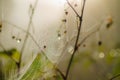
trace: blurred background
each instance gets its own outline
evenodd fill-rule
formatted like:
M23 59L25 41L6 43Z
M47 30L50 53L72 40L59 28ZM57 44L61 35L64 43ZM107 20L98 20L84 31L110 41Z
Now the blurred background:
M12 53L6 55L12 56L13 59L17 62L19 62L19 56L17 53L17 57L12 55L15 52L21 53L22 51L22 63L23 65L27 65L33 58L36 54L42 51L44 51L46 55L47 55L51 62L55 63L60 70L65 74L69 59L74 48L74 45L77 33L77 27L79 22L78 19L72 9L67 4L65 0L38 0L38 1L35 8L34 5L36 0L0 0L0 70L0 79L3 80L5 79L2 77L7 77L4 72L9 73L13 72L15 71L10 71L6 69L2 71L3 67L7 65L13 67L7 63L11 61L8 57L7 59L8 56L3 55L5 50L6 51L10 52L8 51L14 52ZM120 0L86 0L85 11L84 10L83 22L79 43L88 35L92 33L93 31L98 30L95 32L88 38L84 42L79 48L74 58L71 68L68 80L107 80L115 75L119 74L120 72L120 35L119 37L120 29L120 14L120 9L119 11L120 5ZM79 14L81 14L81 9L83 1L81 0L70 0L71 5L72 4ZM24 49L22 49L26 36L27 32L29 34ZM30 17L32 13L32 12L33 7L34 9L34 13L33 15L31 24L29 25L30 21ZM29 26L30 26L30 28L28 32L27 31ZM119 80L120 78L116 78L115 80ZM14 61L13 64L15 64Z

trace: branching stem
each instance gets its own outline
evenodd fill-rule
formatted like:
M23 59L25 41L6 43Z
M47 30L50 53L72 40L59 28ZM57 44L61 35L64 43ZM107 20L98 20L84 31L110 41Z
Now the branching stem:
M68 0L66 0L68 5L70 6L77 16L77 17L81 17L75 9Z
M72 6L69 2L68 0L67 1L67 2L69 5L73 10L79 18L80 23L79 23L77 36L76 39L73 53L70 58L67 69L65 77L65 80L67 80L69 73L72 62L75 54L78 48L77 46L80 34L81 31L82 21L84 10L85 5L86 1L87 0L84 0L81 12L81 14L80 16L77 12Z
M30 30L33 17L35 11L36 5L37 7L38 0L36 0L34 5L32 9L32 13L31 13L29 22L26 34L23 44L22 49L21 47L21 52L19 53L21 53L19 62L18 66L19 72L20 70L22 60L22 56L27 42L29 36L29 32Z

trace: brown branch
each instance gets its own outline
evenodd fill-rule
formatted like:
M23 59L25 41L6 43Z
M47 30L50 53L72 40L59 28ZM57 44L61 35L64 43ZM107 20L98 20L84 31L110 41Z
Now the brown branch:
M81 17L75 9L71 4L69 1L70 0L66 0L67 2L67 3L75 13L77 16L78 17L80 18Z
M116 75L109 79L109 80L113 80L119 77L120 77L120 73Z
M62 77L64 79L65 79L65 75L57 68L56 67L56 71L58 71Z
M72 55L69 61L66 73L65 78L65 80L67 80L70 69L74 56L78 48L77 47L78 42L81 30L82 22L82 21L84 10L86 0L84 0L82 8L81 12L82 10L81 15L80 17L76 11L71 5L68 0L67 1L68 3L75 13L77 13L76 15L79 17L79 21L80 21L78 29L77 37L75 43L74 50Z

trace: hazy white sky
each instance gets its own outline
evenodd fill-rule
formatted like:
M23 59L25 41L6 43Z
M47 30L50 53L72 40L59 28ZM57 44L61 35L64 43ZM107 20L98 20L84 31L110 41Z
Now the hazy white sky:
M64 6L65 1L63 0L38 0L38 2L33 19L33 24L34 28L31 28L31 32L34 36L35 38L38 42L42 49L44 45L47 45L46 53L51 56L58 56L60 52L61 51L59 47L58 48L55 46L59 46L62 47L64 43L62 42L59 43L58 39L57 38L57 31L59 28L61 24L61 19L65 18L64 12L64 8L67 6ZM116 26L120 25L119 21L120 17L120 15L119 17L120 12L119 8L120 0L85 0L87 1L85 9L83 27L84 25L83 32L85 31L95 24L99 23L102 20L109 16L112 16L115 22L114 26L116 27ZM33 5L35 0L0 0L0 22L2 18L2 20L5 20L13 24L17 25L26 30L28 26L30 11L29 7L31 3ZM4 29L3 27L4 32L0 34L0 42L2 42L4 46L8 49L12 47L17 47L20 51L22 44L23 43L18 44L15 40L12 40L11 36L14 35L23 39L24 39L25 33L15 28L10 25L6 24L4 24ZM68 19L67 28L69 31L67 37L68 35L68 39L72 36L70 35L74 35L74 31L73 33L72 30L76 29L74 28L75 24L75 16L73 11L70 10L72 9L67 9L70 11L70 15L66 17ZM26 47L29 51L33 50L33 52L37 52L35 44L30 42L32 41L31 40L30 38ZM77 8L77 11L80 12L80 8ZM113 31L116 31L115 27L114 29L113 27ZM25 54L26 52L30 53L26 49ZM79 5L81 5L80 3ZM71 27L72 25L73 27ZM31 43L31 45L29 44Z

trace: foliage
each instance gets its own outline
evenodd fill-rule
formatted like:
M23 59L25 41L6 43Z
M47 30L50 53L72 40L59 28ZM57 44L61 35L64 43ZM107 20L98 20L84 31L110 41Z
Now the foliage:
M11 50L0 52L0 73L1 77L0 75L0 80L15 80L13 79L17 80L15 79L20 80L39 80L43 79L48 80L54 80L52 79L62 80L62 77L56 72L56 68L55 67L45 56L40 53L38 53L34 60L31 62L29 63L32 63L28 66L29 67L24 69L24 73L22 73L21 72L20 77L17 78L17 75L14 74L18 74L17 69L17 64L16 64L19 57L19 52L15 49L11 49Z
M20 79L21 80L28 80L33 79L37 80L41 78L41 77L48 78L48 76L51 77L53 73L54 74L53 70L52 72L53 67L52 63L42 55L40 54L38 54L28 69Z
M10 49L12 50L4 51L0 52L0 73L1 71L0 75L3 75L1 76L0 76L0 80L4 80L13 79L14 77L15 74L16 76L17 68L16 62L17 64L19 57L19 52L15 49Z

